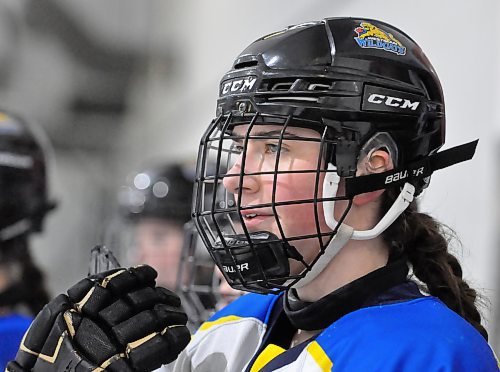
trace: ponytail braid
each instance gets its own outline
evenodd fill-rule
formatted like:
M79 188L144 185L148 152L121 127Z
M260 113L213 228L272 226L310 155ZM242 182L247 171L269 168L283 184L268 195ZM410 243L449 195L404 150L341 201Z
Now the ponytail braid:
M452 230L443 225L427 214L418 212L418 208L415 200L400 217L383 233L382 237L390 248L390 258L406 255L412 267L414 275L425 285L425 290L431 295L437 297L442 301L452 310L461 316L477 329L487 341L488 335L486 330L481 324L481 315L476 305L478 294L463 278L461 265L457 259L449 250L450 241L454 236ZM387 194L383 203L382 210L387 211L397 197L396 190L387 190Z

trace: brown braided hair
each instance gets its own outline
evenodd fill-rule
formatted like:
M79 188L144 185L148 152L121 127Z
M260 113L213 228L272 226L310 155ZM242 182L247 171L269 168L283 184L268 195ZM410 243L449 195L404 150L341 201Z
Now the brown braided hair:
M381 236L390 248L390 259L406 255L416 278L426 285L423 289L431 295L437 297L451 309L461 316L477 329L487 341L488 335L486 330L481 324L481 315L476 304L479 299L478 293L463 279L461 266L458 260L449 250L450 241L456 238L455 233L448 227L440 223L427 214L419 212L417 203L415 200ZM387 211L393 203L399 192L390 188L383 199L382 210Z

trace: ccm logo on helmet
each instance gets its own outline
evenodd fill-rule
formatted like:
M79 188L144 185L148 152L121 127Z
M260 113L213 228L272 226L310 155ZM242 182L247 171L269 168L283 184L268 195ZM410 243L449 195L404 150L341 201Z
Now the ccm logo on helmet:
M368 97L368 102L375 104L383 104L390 107L399 107L403 109L410 109L414 111L418 108L420 102L417 101L413 102L408 99L389 96L385 95L374 93Z
M223 82L221 85L221 95L240 93L252 90L254 86L257 79L254 75L242 78L238 78Z

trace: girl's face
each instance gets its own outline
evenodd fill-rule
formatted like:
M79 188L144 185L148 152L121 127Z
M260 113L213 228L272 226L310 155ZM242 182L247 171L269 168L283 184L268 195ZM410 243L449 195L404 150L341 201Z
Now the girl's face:
M160 219L148 218L144 218L137 223L136 230L136 242L134 262L145 263L155 268L158 272L157 283L170 289L175 289L177 274L183 246L183 241L184 237L182 228L172 223Z
M275 202L295 201L300 200L309 200L300 204L276 206L276 216L271 207L258 207L259 204L270 204L273 200L273 194L274 174L254 175L244 175L241 190L239 190L240 177L226 177L223 182L226 189L235 195L236 203L241 192L241 207L257 207L242 211L243 220L249 232L269 231L282 238L277 221L281 224L285 237L289 238L310 235L318 235L315 208L312 200L315 196L318 161L320 154L320 142L284 139L281 145L278 172L303 170L310 172L278 174L276 179ZM274 172L276 164L279 139L250 139L247 144L244 173L265 172ZM314 237L289 242L298 249L308 263L312 261L319 252L320 246L318 238ZM255 125L251 131L250 136L271 136L278 137L283 128L282 126L262 125ZM304 128L288 127L283 137L293 136L320 139L319 133L313 130ZM327 226L324 220L322 203L317 203L317 212L320 229L322 233L331 231ZM242 166L241 154L232 167L228 170L228 174L239 174ZM233 135L245 137L249 125L238 125L233 131ZM304 267L298 262L292 260L292 274L300 272ZM320 173L318 184L318 192L317 197L321 199L324 174ZM232 146L237 151L243 149L243 140L237 140Z

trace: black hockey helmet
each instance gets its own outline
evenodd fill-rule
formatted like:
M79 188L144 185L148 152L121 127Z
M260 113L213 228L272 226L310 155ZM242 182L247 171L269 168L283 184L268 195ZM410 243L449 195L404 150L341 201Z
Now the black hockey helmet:
M264 37L253 43L238 56L231 70L223 77L220 87L220 97L217 104L218 115L222 115L257 112L262 114L292 116L298 125L328 127L336 133L347 129L352 135L349 142L342 144L343 150L334 160L340 176L351 176L356 168L356 153L367 139L377 132L389 132L399 146L399 163L403 164L436 151L443 145L445 134L444 100L439 80L432 66L418 45L407 35L393 26L374 20L347 18L333 18L317 22L301 24Z
M177 223L181 226L190 220L190 214L193 190L193 175L188 173L188 169L178 164L168 164L160 166L152 167L135 173L130 177L128 184L120 189L119 198L120 207L124 215L132 220L147 217L162 219Z
M23 234L42 230L44 218L48 212L55 207L55 203L49 196L46 165L47 159L48 142L42 135L41 131L20 118L0 109L0 241L6 241Z
M268 205L237 206L221 208L221 201L214 199L210 209L205 208L205 188L208 183L219 185L227 175L224 171L236 157L242 158L240 179L250 174L244 169L248 140L264 140L263 136L254 137L251 133L253 126L282 125L283 131L267 138L276 140L279 148L285 140L299 140L286 135L287 126L314 129L322 138L299 138L303 140L320 143L322 158L318 160L318 167L309 171L317 173L314 200L292 201L288 203L324 203L325 210L333 211L333 200L351 200L355 195L392 186L404 186L398 205L375 231L355 233L352 238L367 239L381 233L428 184L433 171L472 157L475 147L475 142L447 152L437 153L445 138L445 115L443 94L439 80L432 66L418 45L404 32L384 22L358 18L330 18L320 21L300 24L260 38L245 49L236 59L230 71L222 78L217 105L217 115L202 138L198 160L197 189L194 211L198 228L209 250L232 286L253 291L273 291L292 286L308 274L327 248L321 239L324 235L317 224L317 234L321 252L312 263L303 262L304 270L300 275L292 276L288 266L289 259L302 260L293 246L293 241L311 238L307 236L287 236L280 227L280 237L266 232L257 234L247 229L241 212L246 209L268 208ZM375 146L387 148L396 168L385 173L356 177L358 160ZM320 172L333 184L332 177L346 177L346 195L340 196L334 193L321 196ZM227 215L233 230L211 227L219 215ZM205 165L215 161L221 167L214 177L207 173ZM330 218L331 240L343 224ZM247 125L246 134L235 136L232 128L243 123ZM274 177L281 173L277 154ZM280 223L275 210L274 191L272 205L278 227ZM241 188L237 199L241 200Z

